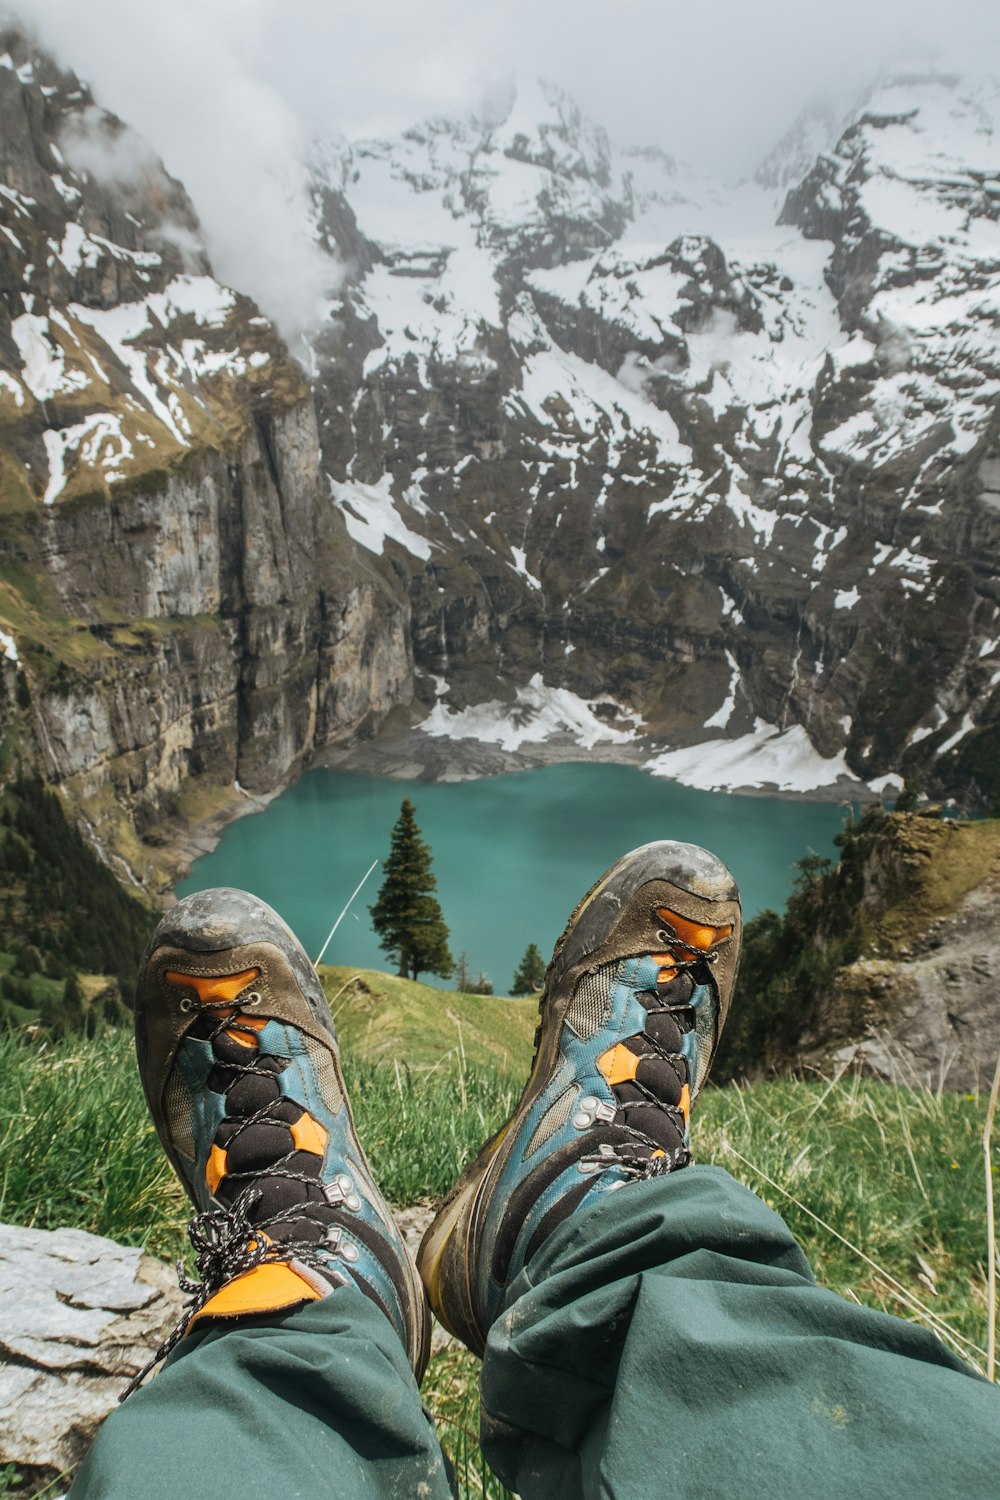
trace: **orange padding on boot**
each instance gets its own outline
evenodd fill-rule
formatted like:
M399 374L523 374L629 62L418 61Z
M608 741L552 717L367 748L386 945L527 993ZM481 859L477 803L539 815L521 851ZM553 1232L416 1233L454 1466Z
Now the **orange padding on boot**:
M226 1151L213 1142L206 1165L206 1182L210 1193L214 1196L223 1178L226 1174Z
M706 951L714 945L732 936L733 928L731 924L720 927L715 927L696 923L667 908L660 908L658 914L662 920L670 926L682 945L694 951Z
M256 1034L263 1030L268 1021L268 1017L255 1017L240 1013L232 1017L233 1025L226 1028L225 1035L238 1044L254 1050L259 1050L259 1041Z
M164 976L168 984L175 987L193 989L202 1005L233 1002L249 984L261 974L260 968L252 968L234 975L222 976L195 975L168 970Z
M634 1079L641 1057L620 1043L598 1058L597 1064L607 1081L612 1086Z
M186 1331L190 1331L199 1321L211 1318L230 1319L286 1309L305 1301L321 1299L322 1294L285 1262L271 1262L257 1266L235 1278L220 1289L190 1321Z
M328 1139L328 1132L322 1124L306 1112L289 1127L296 1150L323 1156L325 1152Z

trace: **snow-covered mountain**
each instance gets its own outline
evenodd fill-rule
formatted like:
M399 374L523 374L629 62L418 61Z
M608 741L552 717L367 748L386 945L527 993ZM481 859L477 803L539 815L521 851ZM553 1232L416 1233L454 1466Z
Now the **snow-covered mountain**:
M562 726L582 746L650 735L652 768L707 784L818 786L848 771L874 784L903 770L979 806L1000 794L1000 307L1000 88L926 73L884 81L853 108L840 100L797 123L752 181L732 190L701 180L660 150L620 150L554 86L523 82L489 119L433 119L392 141L318 143L312 157L316 238L336 262L342 294L311 339L308 380L252 302L215 280L190 203L148 146L13 32L0 47L0 727L28 723L39 765L67 787L134 866L142 854L106 790L154 842L169 821L222 812L246 789L267 793L331 740L377 729L392 707L433 735L470 735L514 749Z
M0 82L3 92L5 168L1 182L5 368L0 377L5 437L13 453L44 481L40 499L45 506L97 487L107 496L115 485L166 465L214 428L225 429L236 385L242 399L280 384L293 396L304 388L301 376L254 305L214 280L189 201L142 139L96 106L87 91L30 50L22 49L19 64L8 50L0 53Z
M523 84L502 120L432 120L393 141L329 144L316 152L318 231L352 268L336 328L316 336L324 464L353 538L394 561L412 595L415 665L450 689L435 718L487 700L510 700L533 677L591 700L610 689L669 745L728 736L741 757L800 725L831 779L846 766L869 779L906 768L949 788L988 791L995 779L1000 641L997 610L1000 213L1000 86L926 74L887 79L851 111L832 105L799 123L751 182L732 192L695 180L662 152L621 152L554 86ZM693 757L681 753L660 763L683 774Z

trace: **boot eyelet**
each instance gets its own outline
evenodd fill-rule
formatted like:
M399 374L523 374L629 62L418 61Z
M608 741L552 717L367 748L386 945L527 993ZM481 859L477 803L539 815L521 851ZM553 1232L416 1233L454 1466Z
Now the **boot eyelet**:
M260 1003L262 999L261 993L257 991L252 991L240 998L240 1005L248 1007Z
M198 1002L193 998L189 996L183 996L178 1002L180 1011L187 1013L198 1009Z

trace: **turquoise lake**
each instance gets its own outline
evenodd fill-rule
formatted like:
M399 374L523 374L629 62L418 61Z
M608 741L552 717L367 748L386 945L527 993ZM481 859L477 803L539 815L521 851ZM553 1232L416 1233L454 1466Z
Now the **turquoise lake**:
M439 897L456 957L464 949L473 973L484 971L503 994L528 943L536 941L546 961L573 905L610 863L632 847L661 837L702 844L726 861L741 886L746 915L786 903L795 862L810 850L835 858L833 840L845 816L840 805L786 799L742 796L691 789L622 765L574 763L457 783L411 782L319 769L310 772L260 812L228 825L216 850L198 860L177 890L178 896L219 884L247 888L277 908L315 959L335 919L374 859L384 860L403 796L413 799L421 832L432 850ZM369 924L368 907L376 899L382 872L376 868L328 947L325 962L362 967L392 968Z

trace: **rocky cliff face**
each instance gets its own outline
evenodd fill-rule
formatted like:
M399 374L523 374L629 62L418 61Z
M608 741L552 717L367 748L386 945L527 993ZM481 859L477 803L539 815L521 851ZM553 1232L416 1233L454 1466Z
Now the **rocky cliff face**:
M214 281L189 201L140 139L96 106L87 91L13 34L0 40L0 621L5 631L3 719L52 779L66 788L94 826L98 839L144 875L163 862L162 843L179 825L233 808L241 794L273 793L320 744L378 720L410 687L408 611L384 566L353 547L321 477L315 407L301 371L253 304Z
M860 958L839 970L816 1005L799 1047L798 1065L828 1071L848 1067L894 1081L927 1088L989 1092L1000 1051L1000 1009L997 1005L1000 965L996 933L1000 899L1000 825L994 822L971 825L918 817L892 822L875 846L867 866L863 903L869 939Z
M761 752L797 747L818 781L849 771L867 781L905 770L976 805L1000 791L1000 640L996 288L1000 260L999 91L937 75L896 78L875 89L838 124L815 116L788 136L754 182L728 194L693 180L661 152L620 152L553 87L523 86L499 120L433 120L393 141L330 145L315 154L317 235L353 268L335 326L316 333L323 459L352 538L396 568L411 595L418 686L442 723L460 731L467 705L513 696L532 677L592 701L609 689L670 747L655 768L684 776L700 761L676 747L708 738L732 742L701 755L702 768L726 761L737 783Z

